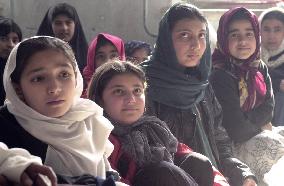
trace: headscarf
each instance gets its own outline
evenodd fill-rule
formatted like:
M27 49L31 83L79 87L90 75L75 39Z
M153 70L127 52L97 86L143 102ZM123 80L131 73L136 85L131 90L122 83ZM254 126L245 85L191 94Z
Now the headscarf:
M122 144L122 150L126 153L137 162L138 166L144 166L149 164L158 162L163 161L173 162L173 155L177 149L177 140L174 136L170 131L165 122L161 121L161 120L154 116L142 116L139 120L130 125L120 124L116 122L112 122L114 126L114 130L111 133L117 136Z
M270 50L266 49L262 44L261 47L261 58L266 64L269 68L275 68L283 64L284 62L284 39L283 39L278 49L274 50ZM277 7L274 7L270 8L261 13L261 14L259 17L259 23L262 23L263 19L276 19L280 21L284 24L284 12L283 8ZM274 15L276 14L283 15L278 17L273 18Z
M70 44L72 48L79 66L80 72L82 72L84 67L85 67L86 61L86 57L88 48L88 44L78 15L76 9L72 6L66 3L59 3L49 8L44 17L39 27L36 35L40 35L53 36L54 38L54 34L52 28L52 22L55 17L62 14L65 15L73 20L75 24L75 28L73 37L69 43Z
M145 42L136 40L131 40L133 41L127 41L129 42L125 43L125 52L127 57L131 57L136 50L141 49L145 49L147 52L149 57L150 53L151 55L152 50L151 46L149 46L151 45Z
M263 75L259 72L258 67L261 62L260 57L260 36L258 20L256 15L250 11L243 7L237 7L231 9L221 16L217 33L217 46L212 56L213 66L215 68L222 69L231 74L239 81L240 106L244 111L248 111L252 109L263 102L266 94L266 86ZM240 12L248 16L248 20L252 25L253 30L255 35L256 43L256 50L248 59L242 60L234 58L230 53L228 45L229 26L230 22L234 15Z
M116 48L118 52L120 61L121 60L125 60L125 56L124 43L122 39L116 36L105 33L101 33L97 35L90 44L88 49L87 60L87 64L85 68L84 69L83 74L85 82L88 83L92 77L92 76L95 71L97 67L95 65L95 57L96 47L99 39L103 37L104 38L111 42Z
M153 55L149 61L142 64L146 71L146 75L148 79L149 88L147 93L150 98L160 103L177 108L184 109L192 108L194 104L198 103L203 99L206 88L208 84L208 78L211 67L211 55L210 48L208 26L206 29L206 49L200 61L200 64L194 69L181 66L178 61L172 41L169 18L172 13L180 9L191 11L193 9L199 11L199 9L192 5L185 3L177 3L170 8L161 19L159 26L159 31Z
M32 135L38 139L48 144L47 154L45 163L51 166L57 174L73 176L81 175L86 173L104 178L107 170L110 169L109 164L106 158L110 155L113 149L113 145L109 142L108 137L113 127L109 121L104 117L102 108L90 100L80 98L83 87L83 80L73 55L72 57L76 67L76 93L71 108L62 116L58 118L54 118L48 117L39 113L24 103L17 95L11 80L11 75L16 66L16 58L18 48L24 41L14 47L8 59L4 74L4 87L7 94L7 100L5 103L10 113L14 115L19 124ZM28 38L31 39L50 38L52 37L46 36ZM65 42L59 39L53 38L61 42Z

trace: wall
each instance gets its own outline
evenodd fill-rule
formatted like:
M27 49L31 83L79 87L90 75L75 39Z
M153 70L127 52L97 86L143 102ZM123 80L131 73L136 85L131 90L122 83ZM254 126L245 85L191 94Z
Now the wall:
M106 32L114 34L124 39L125 41L134 39L146 41L153 44L155 41L155 36L157 33L159 20L163 14L171 4L178 0L0 0L0 15L6 16L14 19L19 24L23 31L24 37L32 36L36 33L37 29L47 10L50 6L59 2L66 2L72 5L76 8L85 31L86 36L89 42L98 32Z

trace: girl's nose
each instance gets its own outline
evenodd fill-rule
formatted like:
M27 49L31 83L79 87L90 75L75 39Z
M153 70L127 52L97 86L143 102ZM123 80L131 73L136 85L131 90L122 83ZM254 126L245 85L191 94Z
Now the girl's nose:
M60 84L57 80L51 80L49 83L48 90L48 94L57 94L62 91Z

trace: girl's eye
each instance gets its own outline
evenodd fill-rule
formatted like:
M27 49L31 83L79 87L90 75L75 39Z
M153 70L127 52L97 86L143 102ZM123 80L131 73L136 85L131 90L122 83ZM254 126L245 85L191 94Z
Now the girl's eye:
M185 32L182 32L180 35L180 37L184 39L189 38L189 34Z
M206 33L200 33L199 36L199 38L205 38L206 37Z
M113 53L110 55L110 59L113 59L118 57L118 53Z
M247 37L254 37L254 33L253 32L249 32L248 34L247 32Z
M66 79L70 77L72 75L68 72L63 72L59 75L62 77Z
M32 77L31 82L40 82L44 80L44 77L42 76L38 76L33 78Z
M100 55L96 55L95 58L97 60L105 61L107 57L105 55L99 54Z
M231 36L229 37L234 38L238 38L238 34L234 33L233 33L229 35Z
M134 93L135 95L139 95L143 94L143 89L141 88L136 88L135 90L134 88Z
M113 92L113 94L119 96L124 94L124 91L121 89L115 89Z

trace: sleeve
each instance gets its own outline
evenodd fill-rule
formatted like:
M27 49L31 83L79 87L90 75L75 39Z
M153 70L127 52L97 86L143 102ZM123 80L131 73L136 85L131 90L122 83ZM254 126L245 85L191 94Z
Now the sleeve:
M34 163L38 164L42 164L41 160L39 157L33 156L27 151L23 149L17 148L8 149L6 145L5 144L0 142L0 174L5 176L11 181L19 183L20 182L20 178L25 169L31 164Z
M218 100L222 107L223 112L223 116L222 125L224 126L232 140L236 142L240 142L245 141L252 137L261 131L261 126L265 125L271 121L274 104L274 99L270 92L271 85L269 76L265 76L266 80L268 89L265 101L261 105L249 112L245 113L241 110L240 103L239 93L238 89L238 85L235 79L229 74L222 70L217 70L210 76L210 81L213 88L216 96Z

